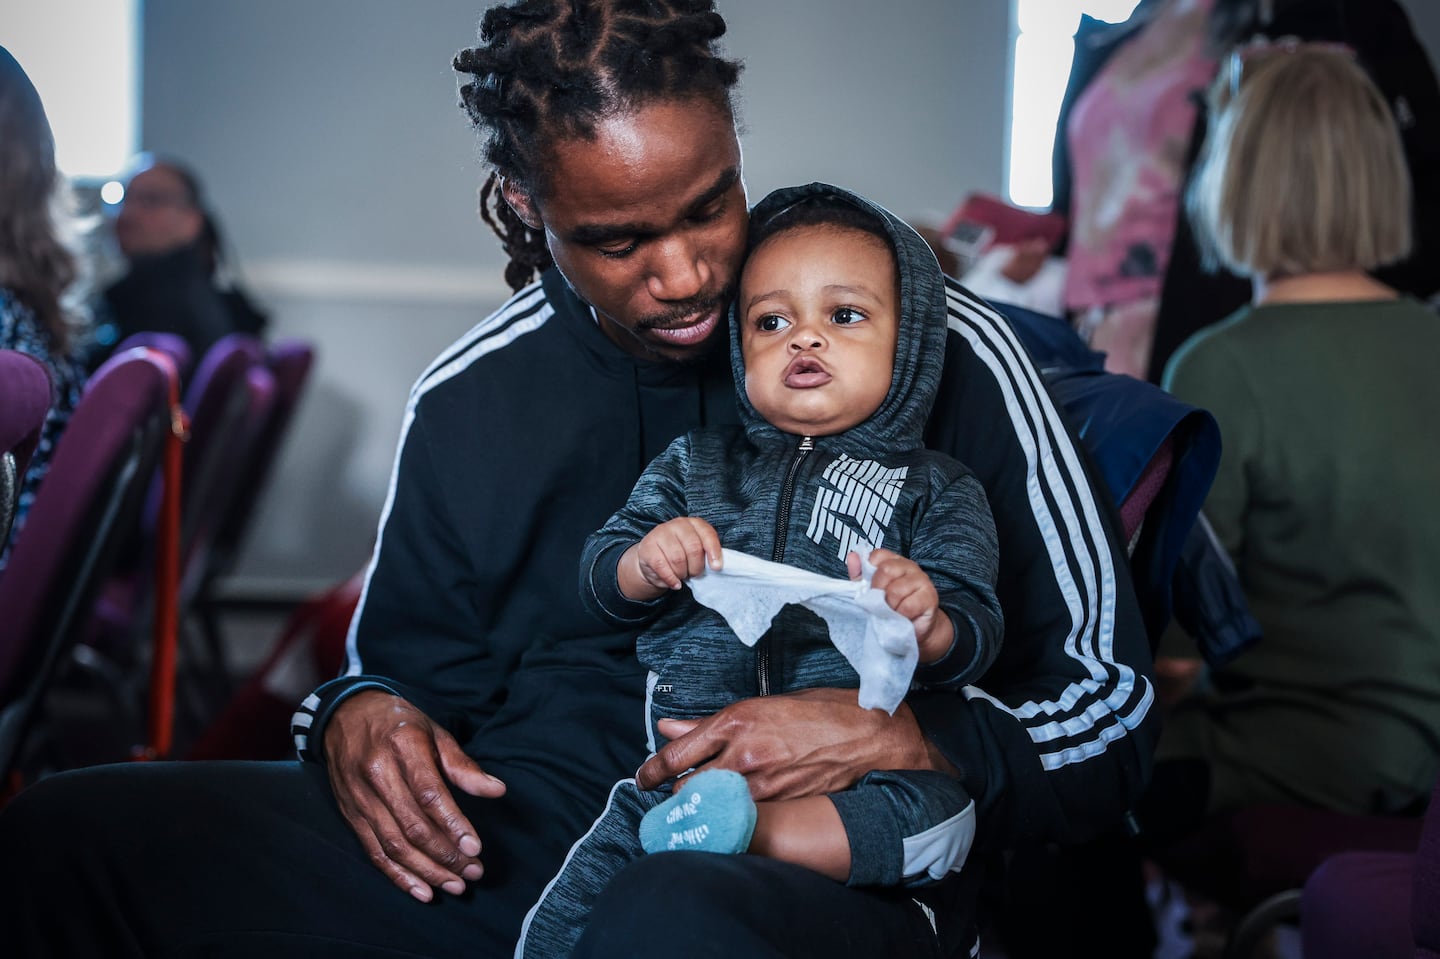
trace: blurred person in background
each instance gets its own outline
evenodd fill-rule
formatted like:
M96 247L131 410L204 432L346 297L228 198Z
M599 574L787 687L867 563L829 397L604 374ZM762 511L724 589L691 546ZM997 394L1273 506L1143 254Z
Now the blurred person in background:
M68 185L56 166L54 137L39 95L23 68L6 49L0 46L0 349L16 350L37 358L48 370L52 387L51 407L37 448L23 480L10 543L20 534L37 489L48 470L53 448L79 400L86 374L77 354L83 337L77 326L80 318L66 306L67 296L80 274L79 264L64 235L64 202L68 195ZM0 542L0 571L8 558L9 544Z
M100 318L108 327L102 338L112 345L139 331L176 333L187 341L197 362L216 341L232 332L261 336L268 319L226 274L225 250L217 219L207 207L199 177L177 160L142 154L130 175L114 224L115 241L129 268L124 276L104 290Z
M1216 76L1229 74L1232 53L1257 36L1342 43L1352 48L1395 116L1414 186L1410 211L1416 237L1410 255L1376 272L1384 282L1424 300L1440 292L1440 90L1434 70L1398 0L1195 0L1143 0L1126 22L1115 25L1084 16L1075 36L1075 56L1057 127L1053 160L1054 210L1067 214L1065 307L1092 348L1107 353L1106 368L1158 382L1167 360L1187 337L1232 313L1250 298L1249 280L1224 271L1204 272L1182 198L1206 139L1205 90Z
M1233 94L1228 79L1216 84L1210 146L1198 169L1188 204L1205 256L1254 281L1254 303L1185 342L1166 368L1165 385L1179 397L1214 412L1226 445L1204 512L1231 558L1265 638L1208 679L1206 687L1180 703L1167 719L1158 761L1204 763L1203 811L1214 814L1261 802L1288 802L1353 814L1401 814L1423 807L1440 765L1440 512L1433 497L1440 482L1440 437L1431 423L1440 400L1432 359L1440 350L1440 316L1371 273L1404 258L1411 244L1410 189L1396 124L1380 91L1348 52L1330 45L1283 44L1249 51Z

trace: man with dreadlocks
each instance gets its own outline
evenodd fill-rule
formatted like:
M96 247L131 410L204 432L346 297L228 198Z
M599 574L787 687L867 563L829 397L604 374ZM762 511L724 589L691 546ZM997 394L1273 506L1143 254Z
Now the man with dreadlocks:
M456 56L463 101L495 170L482 191L482 209L509 253L513 298L439 357L412 389L377 545L350 634L345 674L307 697L293 724L302 763L143 764L59 774L22 793L0 817L0 927L18 955L497 956L513 950L523 916L623 774L651 789L696 767L739 770L758 801L843 791L874 769L936 770L955 776L975 805L974 864L1015 843L1080 840L1114 824L1146 778L1154 737L1146 639L1113 520L1036 371L1003 318L956 285L946 287L950 335L926 445L967 463L984 486L997 521L1005 644L978 687L913 694L893 715L858 708L853 688L752 697L699 720L669 722L666 745L646 762L634 732L646 685L633 654L635 636L590 618L576 593L574 571L586 536L620 506L645 465L683 431L737 420L722 330L744 253L747 213L731 94L740 68L716 50L726 25L709 0L525 0L486 11L479 45ZM876 956L905 941L917 956L965 955L974 941L979 867L961 871L951 900L932 912L898 892L848 887L804 868L761 857L676 852L627 865L599 898L576 955L631 956L643 947L724 956Z

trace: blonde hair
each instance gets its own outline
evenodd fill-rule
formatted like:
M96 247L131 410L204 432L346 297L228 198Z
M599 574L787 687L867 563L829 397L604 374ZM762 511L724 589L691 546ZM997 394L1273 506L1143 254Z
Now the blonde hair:
M1248 55L1236 54L1229 69L1223 67L1210 94L1211 125L1204 152L1186 199L1206 265L1220 264L1241 275L1274 276L1371 269L1402 258L1411 248L1411 186L1398 130L1383 96L1348 51L1336 47L1293 43L1249 49Z

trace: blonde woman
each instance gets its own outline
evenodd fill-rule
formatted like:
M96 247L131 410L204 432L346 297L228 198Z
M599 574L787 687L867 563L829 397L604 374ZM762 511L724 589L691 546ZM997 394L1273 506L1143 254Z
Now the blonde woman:
M1292 802L1348 813L1400 813L1423 804L1440 766L1440 435L1440 381L1433 370L1440 351L1440 316L1372 277L1371 270L1404 257L1411 246L1410 185L1395 121L1379 91L1347 51L1332 46L1282 45L1249 50L1224 71L1212 92L1212 131L1188 203L1207 256L1254 281L1253 304L1189 340L1168 364L1164 383L1179 397L1212 410L1221 426L1225 452L1204 510L1235 564L1265 639L1212 677L1207 689L1180 704L1165 726L1159 759L1202 763L1209 775L1205 811L1218 813L1256 802Z

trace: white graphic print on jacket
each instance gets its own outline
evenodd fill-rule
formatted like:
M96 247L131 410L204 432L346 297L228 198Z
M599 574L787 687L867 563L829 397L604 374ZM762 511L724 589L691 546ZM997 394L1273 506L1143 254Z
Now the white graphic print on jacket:
M850 551L883 544L885 527L890 521L909 467L889 469L871 460L854 460L842 453L822 474L831 487L819 489L806 535L817 543L823 544L825 533L833 533L839 541L838 558L844 561Z

